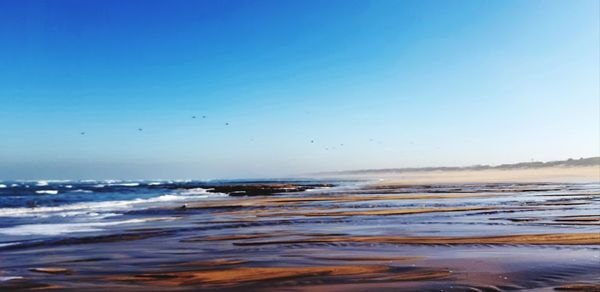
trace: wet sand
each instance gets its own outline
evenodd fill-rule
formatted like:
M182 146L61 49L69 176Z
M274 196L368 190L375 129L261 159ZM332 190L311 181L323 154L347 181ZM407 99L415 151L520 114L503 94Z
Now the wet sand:
M363 237L341 236L317 237L298 240L280 241L263 241L239 243L237 245L253 245L284 244L318 243L339 242L354 242L377 243L404 244L454 245L461 244L520 244L543 245L600 245L600 233L584 233L566 234L532 234L484 237L400 237L378 236Z
M258 194L264 187L259 188L249 196L234 196L191 203L175 208L157 208L134 212L126 216L149 219L137 225L111 229L105 233L36 240L0 247L0 290L48 290L97 291L111 289L122 291L208 290L263 291L362 291L367 290L438 291L493 291L526 289L574 291L596 291L600 282L600 183L463 183L405 184L373 182L340 183L339 187L326 186L308 191Z

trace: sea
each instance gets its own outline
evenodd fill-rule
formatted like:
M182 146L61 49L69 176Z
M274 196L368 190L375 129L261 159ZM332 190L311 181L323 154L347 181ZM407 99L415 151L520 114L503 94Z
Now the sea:
M39 181L0 181L0 246L10 244L21 240L79 233L98 232L114 226L141 223L141 219L126 215L135 211L151 208L177 206L184 202L227 197L227 194L210 192L204 186L207 182L185 180L137 181L105 180L97 181L51 181L41 180ZM225 180L218 183L227 183Z

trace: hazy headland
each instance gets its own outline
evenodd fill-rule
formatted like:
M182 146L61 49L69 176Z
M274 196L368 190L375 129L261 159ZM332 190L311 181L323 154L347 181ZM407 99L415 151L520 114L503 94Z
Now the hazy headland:
M525 162L493 166L487 165L480 165L464 167L443 167L409 168L371 169L328 172L315 173L318 177L331 178L358 178L375 180L379 179L388 184L417 184L440 183L474 183L499 182L600 182L600 157L593 157L589 158L571 159L557 161L543 162Z

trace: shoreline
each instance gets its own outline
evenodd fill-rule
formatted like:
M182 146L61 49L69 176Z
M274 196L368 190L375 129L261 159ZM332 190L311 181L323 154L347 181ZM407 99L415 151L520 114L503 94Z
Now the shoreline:
M376 184L388 184L392 185L415 184L446 184L453 183L457 184L478 183L600 183L600 165L596 166L566 166L535 168L519 169L462 170L438 170L416 171L408 171L399 173L391 172L385 172L374 174L354 174L330 176L321 176L318 178L331 179L361 179L372 180Z
M162 207L125 212L112 219L138 223L108 226L100 233L76 233L0 247L0 290L56 289L70 291L96 291L108 289L132 291L219 289L236 290L355 291L363 289L400 289L408 291L438 290L463 291L467 290L548 289L595 288L598 284L600 237L597 233L600 217L596 211L600 202L600 183L524 183L408 184L403 181L398 184L375 180L369 183L340 184L336 187L313 184L309 191L300 185L282 184L243 186L234 184L220 188L237 195L187 202L184 207ZM195 189L198 185L190 184L179 190Z

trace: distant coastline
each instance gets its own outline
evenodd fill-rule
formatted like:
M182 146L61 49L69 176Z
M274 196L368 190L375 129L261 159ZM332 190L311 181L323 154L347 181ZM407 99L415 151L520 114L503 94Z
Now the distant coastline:
M470 171L493 170L520 170L541 168L562 167L600 167L600 157L588 157L590 158L569 159L556 161L540 162L522 162L510 164L492 165L477 165L461 167L427 167L405 168L366 169L339 171L331 171L314 173L312 174L322 176L335 175L364 175L383 174L406 173L421 172L444 171Z

